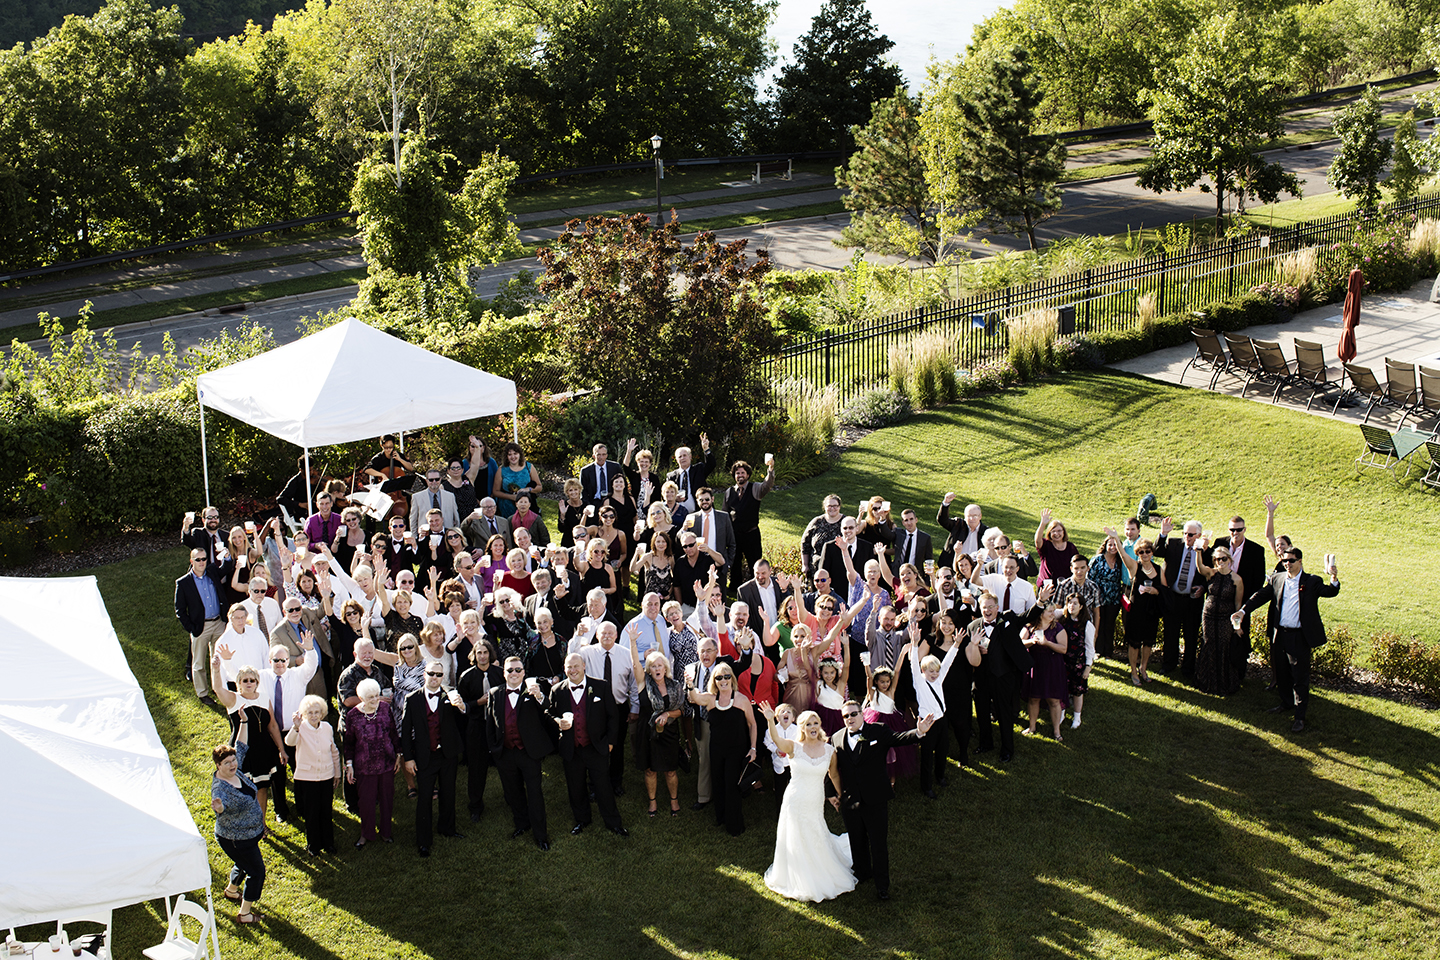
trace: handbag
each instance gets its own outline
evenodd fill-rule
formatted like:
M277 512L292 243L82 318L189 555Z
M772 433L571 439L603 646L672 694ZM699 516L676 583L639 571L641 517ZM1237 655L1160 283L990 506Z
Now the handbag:
M760 765L755 761L747 761L740 776L738 786L741 797L746 796L751 790L751 784L760 779L762 771Z

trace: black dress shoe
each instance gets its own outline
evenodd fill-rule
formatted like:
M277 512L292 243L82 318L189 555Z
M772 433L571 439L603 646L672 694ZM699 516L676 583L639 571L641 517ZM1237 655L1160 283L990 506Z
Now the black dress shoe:
M214 708L218 706L217 701L212 697L207 695L199 698L200 703L207 707Z
M623 838L629 836L628 829L623 826L606 827L612 833Z
M935 784L942 787L948 786L948 778L936 776L934 780Z
M1014 757L1013 751L1005 751L1007 752L1002 752L999 759L1003 763L1009 762Z
M537 847L542 851L549 851L550 845L548 841L537 841Z
M521 837L527 832L528 828L524 827L516 827L511 835L511 840Z
M479 822L481 818L481 814L480 811L471 810L469 814L470 820L473 823Z
M692 810L698 811L703 809L709 805L709 801L697 801L690 806Z
M429 847L425 846L419 846L418 849L419 856L423 857L427 857L430 855L430 851Z
M1292 705L1282 704L1269 708L1266 712L1273 714L1280 714L1292 712L1294 708Z
M886 890L877 891L877 898L882 901L887 901L891 899L890 891Z
M440 835L453 839L462 839L466 836L457 830L449 833L443 833Z
M1305 721L1302 719L1296 719L1292 725L1291 730L1292 733L1300 733L1304 731L1306 727Z
M588 824L583 823L577 823L572 827L571 834L574 835L580 835Z
M623 786L619 785L615 785L613 788L614 797L615 796L619 797L624 795L624 790Z
M976 754L982 754L994 751L993 745L989 746L982 746L976 749Z
M931 800L938 800L938 795L934 789L930 788L922 792L924 796Z

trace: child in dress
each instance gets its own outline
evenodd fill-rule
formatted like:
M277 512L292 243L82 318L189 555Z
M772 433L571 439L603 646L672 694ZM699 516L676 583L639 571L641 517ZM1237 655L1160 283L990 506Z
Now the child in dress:
M871 681L871 689L863 707L864 718L866 723L880 723L899 733L914 728L914 722L906 710L897 704L893 698L894 690L894 674L890 668L882 667L874 671ZM918 748L912 744L890 749L887 754L887 768L892 788L898 779L913 777L918 770Z

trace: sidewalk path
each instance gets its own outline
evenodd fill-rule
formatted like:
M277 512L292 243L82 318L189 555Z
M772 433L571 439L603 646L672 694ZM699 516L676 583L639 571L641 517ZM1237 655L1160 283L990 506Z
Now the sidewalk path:
M1357 335L1357 356L1353 362L1370 369L1383 384L1385 377L1385 358L1440 368L1440 304L1428 301L1434 278L1425 278L1403 293L1368 295L1364 297ZM1247 328L1243 332L1254 338L1279 342L1287 359L1294 361L1294 337L1321 343L1327 363L1337 377L1342 371L1337 355L1341 324L1342 304L1336 303L1305 311L1287 323ZM1212 372L1192 369L1181 383L1181 373L1196 353L1193 345L1158 350L1112 367L1164 382L1205 389ZM1359 423L1365 413L1367 403L1332 411L1337 394L1330 390L1316 397L1309 414ZM1303 411L1311 393L1310 387L1282 389L1278 403ZM1270 403L1274 386L1252 383L1244 398L1255 402ZM1391 408L1376 406L1369 422L1395 427L1400 418ZM1222 374L1216 391L1239 397L1244 379Z

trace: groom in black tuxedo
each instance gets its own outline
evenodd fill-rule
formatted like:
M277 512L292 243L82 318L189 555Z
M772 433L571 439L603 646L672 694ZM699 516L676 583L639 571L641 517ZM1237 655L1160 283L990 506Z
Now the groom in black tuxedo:
M830 738L837 762L830 773L838 796L830 801L842 812L851 847L852 868L858 883L874 877L878 899L889 900L888 803L893 794L886 766L886 755L891 748L918 741L932 726L935 718L930 714L918 722L916 729L898 734L880 723L864 723L860 705L848 699L841 708L845 727Z

